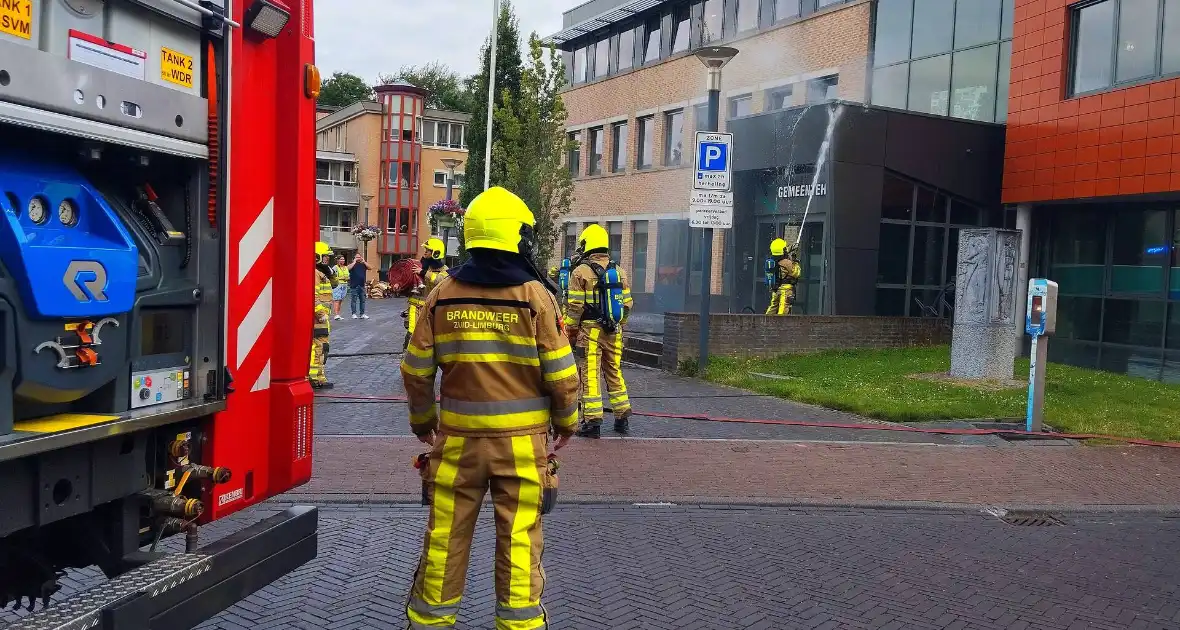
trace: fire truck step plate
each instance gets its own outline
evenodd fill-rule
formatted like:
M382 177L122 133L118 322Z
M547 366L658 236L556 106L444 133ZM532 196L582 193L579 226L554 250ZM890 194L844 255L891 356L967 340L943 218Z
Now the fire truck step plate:
M71 414L61 414L31 420L18 422L14 426L14 430L23 432L36 433L51 433L75 429L118 420L121 416L111 415Z
M212 556L204 554L172 554L101 584L97 585L63 601L51 603L50 608L39 611L9 626L7 630L85 630L101 627L103 610L122 599L131 595L142 594L154 598L212 569Z

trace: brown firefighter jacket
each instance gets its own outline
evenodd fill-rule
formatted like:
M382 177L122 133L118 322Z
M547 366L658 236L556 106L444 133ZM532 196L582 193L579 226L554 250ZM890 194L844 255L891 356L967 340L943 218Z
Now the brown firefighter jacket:
M567 307L565 321L566 327L578 327L583 324L594 324L595 320L592 314L587 312L599 308L598 277L587 263L592 261L604 269L611 263L608 253L595 253L584 258L570 274ZM621 267L616 267L622 285L623 317L620 323L625 323L633 304L629 279Z
M409 402L411 428L416 435L424 435L435 429L451 435L504 437L547 433L551 427L561 436L575 432L580 384L572 351L560 328L558 302L538 280L516 286L492 287L461 282L452 277L443 278L428 298L400 366ZM436 407L434 391L435 373L440 367L442 372L440 402Z

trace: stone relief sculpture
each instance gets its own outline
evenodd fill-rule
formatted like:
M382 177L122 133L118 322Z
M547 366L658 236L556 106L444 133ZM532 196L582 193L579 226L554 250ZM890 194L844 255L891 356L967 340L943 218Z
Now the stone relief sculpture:
M1000 234L997 243L997 264L993 266L994 272L993 295L997 296L991 303L990 322L998 324L1014 324L1013 301L1016 289L1016 271L1019 253L1019 243L1015 235L1009 234Z
M963 246L958 263L957 286L960 295L956 296L956 321L964 323L983 323L987 299L987 269L988 239L985 233L963 231Z
M951 357L951 375L959 378L1011 380L1016 352L1016 337L1014 327L1014 312L1018 278L1020 234L1013 231L981 228L961 231L957 275L956 298Z

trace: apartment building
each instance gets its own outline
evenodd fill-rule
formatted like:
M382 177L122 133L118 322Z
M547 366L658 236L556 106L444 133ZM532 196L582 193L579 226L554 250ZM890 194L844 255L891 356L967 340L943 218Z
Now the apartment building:
M1017 205L1032 234L1031 273L1059 282L1058 333L1049 348L1052 360L1180 383L1180 209L1180 112L1177 105L1180 77L1180 23L1174 2L1163 0L1106 0L1081 2L1017 0L1012 48L1011 92L1003 189L1004 202Z
M360 222L377 227L381 235L363 247L363 254L376 268L370 278L380 278L397 259L418 256L421 242L430 236L427 208L434 202L445 197L447 186L444 158L466 161L466 128L471 118L468 114L425 108L426 92L408 84L376 86L376 101L361 101L333 111L317 111L317 199L320 205L321 239L349 257L363 246L352 235L352 228ZM462 167L455 172L458 187L462 185Z

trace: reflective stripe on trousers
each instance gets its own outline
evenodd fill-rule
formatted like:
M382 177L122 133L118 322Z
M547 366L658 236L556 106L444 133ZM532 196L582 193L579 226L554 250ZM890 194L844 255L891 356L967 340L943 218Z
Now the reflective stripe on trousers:
M600 371L606 382L608 397L615 417L631 408L624 378L621 369L621 361L624 347L623 336L621 328L612 334L607 333L597 326L588 326L583 329L586 342L582 378L583 393L582 398L582 413L584 421L601 422L604 412L599 382Z
M788 283L779 286L776 290L771 293L771 300L765 312L766 315L789 315L791 308L791 299L793 296L793 285Z
M541 476L545 474L548 448L546 435L480 438L445 435L440 436L430 457L430 477L433 481L433 499L421 558L406 607L409 629L454 628L463 593L474 527L484 495L490 488L495 516L496 537L495 584L497 599L496 630L534 630L547 628L547 618L540 601L544 585L544 573L540 563L543 546L540 509L542 494Z
M324 353L324 345L329 342L329 337L313 337L309 370L308 375L309 379L314 382L321 383L327 381L326 372L326 357Z

